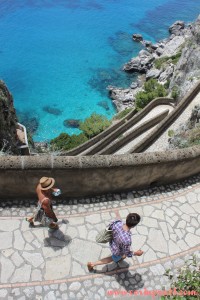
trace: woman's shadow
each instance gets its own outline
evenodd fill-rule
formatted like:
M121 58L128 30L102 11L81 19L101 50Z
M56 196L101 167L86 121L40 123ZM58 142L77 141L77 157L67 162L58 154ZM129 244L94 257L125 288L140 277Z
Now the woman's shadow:
M44 240L44 246L46 247L50 247L54 249L54 251L57 251L63 248L68 246L71 243L72 239L70 236L66 235L59 229L55 230L56 229L48 229L48 238L47 236Z

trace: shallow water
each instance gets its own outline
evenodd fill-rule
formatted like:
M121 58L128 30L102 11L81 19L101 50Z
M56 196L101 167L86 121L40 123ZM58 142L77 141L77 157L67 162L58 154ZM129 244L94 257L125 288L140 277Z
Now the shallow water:
M52 1L22 0L18 1L6 0L0 2L0 78L5 81L14 98L15 105L20 121L34 132L34 140L39 141L49 140L62 132L66 132L70 134L79 133L79 129L65 127L63 123L67 119L74 119L83 120L94 112L102 114L109 118L115 113L115 109L107 93L106 86L113 85L126 87L134 80L134 76L130 76L121 70L124 63L137 54L141 48L139 44L132 42L132 33L141 33L145 38L154 42L168 35L168 28L175 20L180 19L188 22L194 20L198 15L200 6L198 0L185 1L145 0L141 1L137 0L81 0L64 0Z

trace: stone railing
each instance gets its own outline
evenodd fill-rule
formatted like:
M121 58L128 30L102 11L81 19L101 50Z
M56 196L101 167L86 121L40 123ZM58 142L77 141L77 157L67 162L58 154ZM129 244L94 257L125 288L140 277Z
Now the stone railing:
M30 152L28 142L26 127L23 125L19 123L17 123L17 135L20 142L20 146L19 144L18 149L20 149L21 155L30 155Z
M64 157L60 156L8 156L5 161L5 157L0 157L0 198L26 198L35 197L35 187L40 177L45 176L54 177L56 181L56 185L62 189L62 198L79 197L103 194L113 192L119 192L173 182L190 176L200 172L200 146L193 147L174 151L147 153L143 153L124 155L109 155Z

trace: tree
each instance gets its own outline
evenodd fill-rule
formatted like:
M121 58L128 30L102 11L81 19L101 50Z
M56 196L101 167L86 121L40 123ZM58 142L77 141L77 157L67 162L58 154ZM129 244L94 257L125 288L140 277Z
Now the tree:
M84 120L86 121L80 122L80 127L79 127L83 132L87 138L91 138L95 136L110 126L111 122L104 116L94 113L89 117Z
M50 141L51 149L55 151L60 150L69 150L74 148L87 141L88 140L86 136L82 133L78 135L73 135L71 136L66 133L62 133L57 137L55 138Z
M164 86L163 85L158 83L156 79L151 79L144 83L144 91L141 91L137 93L135 99L136 97L135 104L136 108L139 110L143 108L150 102L154 99L158 97L163 97L167 95L167 92Z

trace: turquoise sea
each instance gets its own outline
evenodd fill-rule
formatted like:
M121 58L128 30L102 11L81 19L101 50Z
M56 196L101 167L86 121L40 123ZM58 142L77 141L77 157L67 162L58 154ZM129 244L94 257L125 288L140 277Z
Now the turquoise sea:
M0 0L0 78L5 81L14 98L14 102L20 122L24 124L33 132L35 141L44 141L53 138L63 131L70 134L79 133L79 129L67 127L63 124L66 119L72 119L83 120L94 112L105 115L109 119L115 114L116 110L108 96L106 86L111 85L126 87L134 80L134 76L126 74L121 70L124 63L137 54L142 46L132 41L132 33L141 33L145 39L155 42L168 36L168 28L175 20L182 20L189 22L195 20L200 12L200 0L141 0L29 0Z

